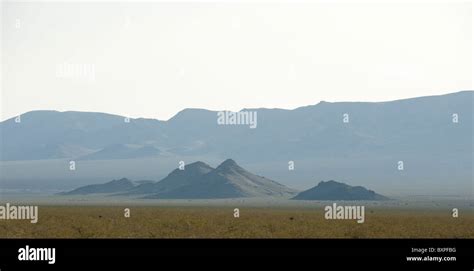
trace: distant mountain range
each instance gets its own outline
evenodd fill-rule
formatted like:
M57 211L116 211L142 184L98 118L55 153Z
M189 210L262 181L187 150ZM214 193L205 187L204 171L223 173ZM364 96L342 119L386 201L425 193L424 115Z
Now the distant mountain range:
M386 153L403 152L418 157L432 154L434 150L450 153L461 151L468 145L472 146L473 102L473 91L465 91L452 94L376 103L359 102L321 103L292 110L274 109L246 109L242 111L257 111L258 124L256 129L251 129L246 125L217 125L217 112L201 109L185 109L167 121L138 118L126 122L125 117L101 113L80 112L34 111L22 114L20 123L15 123L14 118L1 122L0 129L2 135L1 160L26 160L64 158L71 159L87 158L94 159L121 159L154 156L162 154L172 154L179 155L196 154L203 155L216 154L222 156L259 160L290 156L297 157L308 157L325 155L362 154L369 153L373 155ZM454 130L451 119L454 113L459 114L459 121ZM348 123L343 122L344 114L348 114Z
M345 200L349 201L358 200L388 200L388 198L384 196L378 194L373 191L360 186L352 186L342 183L331 180L326 182L322 181L316 186L308 190L302 192L297 195L291 199L298 200Z
M32 111L22 114L20 124L13 118L0 122L0 165L1 169L0 184L7 188L43 188L76 187L80 184L109 180L114 176L127 176L133 179L162 179L162 173L171 171L180 160L217 162L231 156L250 170L280 181L287 186L306 189L313 184L311 180L345 179L357 184L373 187L377 191L422 194L472 194L473 158L473 113L474 91L462 91L457 93L384 102L324 102L291 110L258 108L242 110L257 112L257 127L252 129L247 125L218 125L218 112L201 109L185 109L167 121L138 118L127 122L125 117L103 113L83 112ZM69 160L77 161L78 169L73 173L69 172L67 164ZM295 171L288 170L289 161L295 161ZM404 171L398 170L398 161L404 162Z
M139 195L146 198L167 199L208 199L231 198L254 197L289 197L296 194L296 190L288 188L276 182L260 176L250 173L238 165L232 159L227 159L215 169L202 162L195 162L184 167L184 169L176 169L161 181L157 182L146 182L138 185L131 181L125 178L118 180L114 180L105 184L89 185L75 189L69 192L61 193L63 195L79 195L105 193L120 195L138 196Z
M87 155L81 156L79 160L99 160L122 159L131 159L138 158L151 157L156 156L160 154L160 150L152 146L144 146L138 145L138 146L123 144L112 144L114 145L109 145L98 151Z

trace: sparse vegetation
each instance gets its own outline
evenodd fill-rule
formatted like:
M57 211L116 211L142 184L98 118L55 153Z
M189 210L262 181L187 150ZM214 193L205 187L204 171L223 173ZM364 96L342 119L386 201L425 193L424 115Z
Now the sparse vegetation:
M28 221L8 220L0 221L0 238L128 238L132 237L143 238L474 238L474 213L465 213L457 218L452 218L449 212L444 211L373 209L366 216L365 223L359 224L352 220L325 220L323 210L284 208L240 208L240 218L233 218L233 208L227 207L132 207L130 219L124 217L124 207L113 206L103 207L80 206L74 207L49 206L40 208L40 218L37 224L32 224Z

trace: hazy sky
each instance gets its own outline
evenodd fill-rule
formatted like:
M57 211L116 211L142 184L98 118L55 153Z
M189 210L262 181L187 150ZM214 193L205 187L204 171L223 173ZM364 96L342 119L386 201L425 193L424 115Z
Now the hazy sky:
M99 111L129 116L168 119L184 108L197 108L239 110L243 108L266 107L293 108L324 101L382 101L403 98L448 93L472 88L472 8L470 3L401 4L229 3L140 3L80 3L4 3L2 14L2 120L28 111L42 109L90 111Z

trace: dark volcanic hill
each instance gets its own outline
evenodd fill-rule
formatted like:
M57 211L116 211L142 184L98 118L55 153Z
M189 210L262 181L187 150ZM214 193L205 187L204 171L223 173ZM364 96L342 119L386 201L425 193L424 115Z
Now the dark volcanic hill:
M113 180L109 182L102 184L97 184L84 186L73 190L69 192L61 193L63 195L80 195L100 193L114 193L123 192L131 189L135 187L134 183L126 178L124 178L117 180Z
M147 196L147 198L180 199L202 199L225 198L258 197L288 197L295 194L296 191L271 180L251 173L239 166L236 162L231 159L227 159L215 169L205 174L196 174L194 178L188 178L181 182L179 187L158 192L152 195ZM170 182L168 177L157 183L157 186L164 186L164 184L159 184L164 181Z
M301 192L292 199L296 200L388 200L388 198L384 196L378 194L361 186L352 186L342 183L331 180L326 182L322 181L316 186L308 190Z
M184 170L177 169L173 170L170 174L160 181L153 183L148 183L140 185L127 192L127 194L145 194L168 193L184 186L189 186L194 182L199 179L204 175L210 172L214 169L207 164L202 162L198 161L185 166Z
M159 182L147 182L136 186L126 178L118 181L113 181L105 184L85 186L63 194L68 195L82 194L105 193L112 193L122 195L140 195L146 198L167 199L212 199L231 198L254 197L290 197L296 194L296 191L269 179L251 173L239 166L233 159L228 159L214 169L205 163L199 161L185 166L184 170L176 169Z

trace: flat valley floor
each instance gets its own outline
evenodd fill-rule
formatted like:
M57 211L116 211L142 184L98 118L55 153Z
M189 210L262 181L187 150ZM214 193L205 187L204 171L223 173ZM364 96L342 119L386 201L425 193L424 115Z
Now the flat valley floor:
M35 225L26 220L0 220L0 238L474 238L474 210L460 210L459 217L453 218L451 209L446 208L432 209L422 209L371 207L365 209L365 222L360 224L353 220L325 220L323 208L273 207L239 207L239 218L234 218L234 208L230 206L82 206L52 206L39 206L39 220ZM130 217L124 217L124 208L130 208Z

